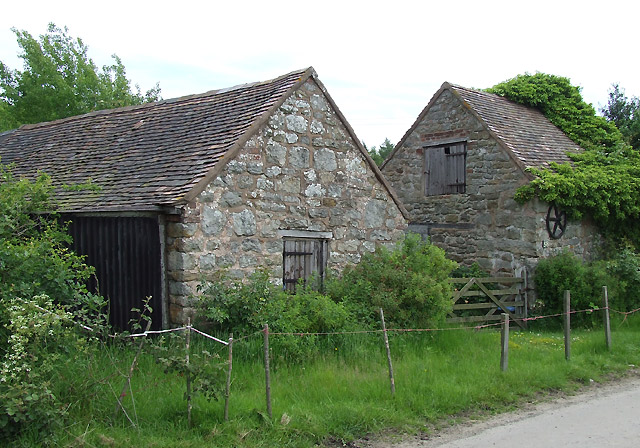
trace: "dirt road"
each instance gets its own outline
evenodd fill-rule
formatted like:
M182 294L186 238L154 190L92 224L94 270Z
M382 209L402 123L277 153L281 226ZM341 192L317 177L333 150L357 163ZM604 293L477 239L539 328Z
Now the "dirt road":
M496 416L484 421L462 423L422 438L414 438L395 443L379 441L371 445L372 448L469 448L474 447L525 448L557 446L564 448L574 447L587 448L615 447L622 448L640 447L640 371L626 378L606 385L592 385L579 394L525 407L517 412Z

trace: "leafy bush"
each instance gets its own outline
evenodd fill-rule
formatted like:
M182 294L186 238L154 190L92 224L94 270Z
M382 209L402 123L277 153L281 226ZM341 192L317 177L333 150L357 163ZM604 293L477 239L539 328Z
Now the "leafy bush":
M218 330L244 334L262 329L265 324L269 324L270 330L276 332L314 332L338 330L344 328L348 319L347 312L341 304L336 303L326 296L309 288L299 287L295 295L288 293L272 283L269 271L263 268L254 272L246 282L231 281L224 271L218 271L217 277L214 281L201 284L199 305L202 315Z
M0 349L6 342L8 337L5 307L8 301L14 298L29 299L37 295L44 294L54 299L56 303L67 305L77 310L82 308L87 318L99 316L104 303L103 299L88 293L86 283L95 270L85 264L83 258L69 250L71 239L64 224L60 222L55 210L56 205L53 200L53 188L49 177L42 173L34 182L24 178L16 179L9 168L0 164Z
M626 247L616 253L612 258L606 262L607 269L617 280L617 298L616 303L625 311L629 311L635 309L640 308L640 297L637 292L640 291L640 256L630 248Z
M246 282L231 281L223 270L219 271L214 281L204 282L199 286L200 295L198 303L200 310L199 316L203 317L212 325L214 330L222 332L232 332L236 335L245 335L262 329L265 323L269 325L270 332L283 333L310 333L346 330L349 319L349 315L344 306L317 291L299 285L295 294L290 294L271 282L269 271L263 268L254 272ZM278 353L285 358L307 356L317 351L318 338L314 337L298 337L289 335L278 337Z
M609 306L618 309L623 306L618 291L618 280L607 269L608 263L603 261L587 264L571 253L564 252L558 255L540 261L535 272L535 288L537 295L537 300L533 312L536 315L558 314L564 312L564 291L568 289L571 293L571 309L576 310L583 310L601 306L602 300L602 286L607 286L609 290ZM572 316L572 325L592 325L597 317L588 313L577 313Z
M407 328L435 325L443 320L451 309L452 288L448 280L457 263L445 258L443 250L421 239L419 235L407 235L403 242L393 251L380 246L374 253L365 255L359 264L347 268L341 278L327 283L327 293L335 300L343 303L361 326L375 327L379 326L379 308L383 309L389 325Z
M104 299L87 292L86 282L93 271L81 258L68 249L70 238L55 212L55 206L50 178L43 173L34 180L13 178L10 167L0 165L0 439L10 437L26 429L43 431L62 422L66 408L58 396L52 392L61 380L56 378L57 368L64 362L75 359L75 355L86 348L86 337L76 333L73 322L83 322L98 330L104 328Z
M7 439L25 430L44 432L62 424L67 408L62 400L52 392L58 381L58 365L74 358L76 354L87 349L86 338L78 333L73 321L73 315L53 303L51 299L45 295L40 295L28 300L12 299L5 304L10 335L8 347L0 365L0 440Z
M380 328L379 309L383 308L389 325L404 327L432 325L442 321L451 309L452 288L447 279L457 264L446 259L442 250L421 239L419 235L410 235L393 251L380 247L374 253L365 255L358 265L347 268L341 277L327 278L323 294L300 284L295 294L291 294L272 284L270 272L265 269L258 270L245 282L230 280L224 271L219 271L213 281L203 282L199 287L199 316L204 317L216 330L244 334L260 330L266 322L272 332L291 333L310 333L333 332L356 328ZM309 354L316 346L317 338L298 338L294 336L278 338L287 355Z

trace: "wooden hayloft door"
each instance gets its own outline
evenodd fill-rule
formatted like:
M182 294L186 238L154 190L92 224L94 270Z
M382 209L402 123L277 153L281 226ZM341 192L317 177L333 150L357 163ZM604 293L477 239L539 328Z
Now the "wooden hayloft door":
M284 238L283 263L283 280L284 288L288 291L294 292L298 283L301 279L306 284L311 277L318 283L313 287L321 288L325 274L327 255L328 242L326 239L296 238Z
M425 183L425 195L441 195L448 194L465 193L466 183L466 146L465 142L459 142L450 144L425 148L425 161L424 165Z

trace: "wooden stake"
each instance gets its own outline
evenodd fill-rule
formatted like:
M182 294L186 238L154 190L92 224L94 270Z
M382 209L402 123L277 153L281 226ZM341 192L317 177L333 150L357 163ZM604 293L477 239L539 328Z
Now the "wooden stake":
M270 375L269 358L269 331L268 324L264 324L264 351L265 373L266 397L267 413L270 419L272 419L271 393Z
M503 372L507 371L508 367L508 359L509 337L509 327L510 323L508 314L502 312L501 341L501 360L500 365Z
M611 334L610 319L609 307L607 286L603 286L603 297L604 319L604 326L606 345L608 350L611 350L612 346Z
M131 378L133 374L139 356L146 338L147 337L142 337L136 353L132 362L126 382L122 389L121 394L117 397L117 401L114 412L114 419L117 414L119 409L122 409L125 414L131 423L134 427L136 426L133 422L128 416L124 407L121 400L125 395L127 389L130 389ZM151 325L151 321L149 320L146 325L145 332L149 331Z
M395 398L395 384L391 357L387 331L382 307L380 310L380 314L383 332L384 343L387 355L389 375L390 381L391 393Z
M232 364L233 337L233 333L231 333L229 338L228 345L228 371L227 378L225 395L224 418L225 422L229 420L229 402L231 382Z
M191 395L191 379L189 367L190 363L189 355L190 347L191 322L191 318L189 317L187 322L186 335L185 340L186 338L186 397L187 401L188 421L188 427L191 428L192 426L191 412L192 410Z
M571 355L571 341L570 308L570 291L566 289L564 297L564 330L565 352L565 359L569 362Z

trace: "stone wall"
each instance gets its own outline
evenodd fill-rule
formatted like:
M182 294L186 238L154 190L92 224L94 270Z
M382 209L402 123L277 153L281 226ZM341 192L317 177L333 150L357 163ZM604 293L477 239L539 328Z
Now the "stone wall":
M588 223L570 222L564 236L556 240L549 238L545 222L548 205L535 200L521 206L512 199L516 189L527 182L527 177L507 152L489 133L479 120L448 90L444 90L412 133L383 168L383 173L391 183L410 215L410 230L429 235L433 243L445 249L448 257L466 265L476 262L484 269L494 274L519 274L524 267L531 273L539 258L548 256L566 248L588 259L598 238L594 227ZM424 146L455 140L467 140L466 177L466 193L426 197L424 191Z
M374 251L377 244L392 245L402 238L407 223L388 192L378 179L317 84L311 78L284 103L244 146L194 202L185 207L181 220L167 225L167 245L169 280L169 311L171 324L181 323L193 309L190 297L201 276L225 266L233 277L244 278L261 266L266 266L273 272L274 282L282 282L283 242L278 230L296 230L330 232L328 270L340 271L349 263L357 263L363 254Z

